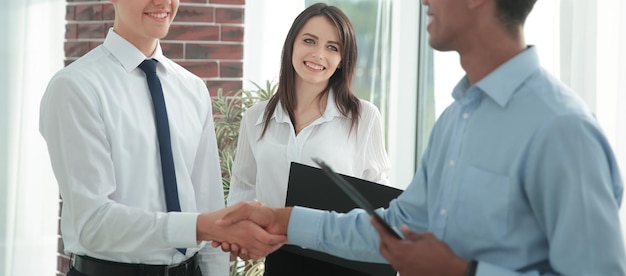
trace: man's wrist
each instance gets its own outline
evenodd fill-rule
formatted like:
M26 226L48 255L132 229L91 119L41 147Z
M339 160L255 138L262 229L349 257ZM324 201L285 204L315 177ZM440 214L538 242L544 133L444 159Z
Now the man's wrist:
M289 222L291 213L293 208L291 207L284 207L286 208L281 208L277 209L277 217L279 230L279 234L286 235L287 235Z
M476 274L478 263L476 260L470 260L468 263L466 271L465 276L475 276Z

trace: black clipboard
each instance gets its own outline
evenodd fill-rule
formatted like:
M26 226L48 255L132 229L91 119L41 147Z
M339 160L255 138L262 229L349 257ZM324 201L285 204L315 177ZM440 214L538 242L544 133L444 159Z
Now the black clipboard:
M331 210L344 213L359 207L322 169L298 163L292 161L291 166L286 201L286 206L300 206L326 210ZM398 273L388 264L363 262L350 260L313 250L307 249L292 245L285 245L281 249L297 254L342 266L377 276L394 276ZM361 193L374 208L383 207L388 207L390 201L396 198L403 190L362 179L339 174L344 179L352 184L355 189Z
M363 209L381 224L386 229L388 233L394 236L399 239L403 239L403 238L399 231L390 226L379 214L375 212L376 207L360 192L355 188L353 184L349 182L344 178L340 175L333 171L325 162L318 158L313 158L313 160L326 174L350 199L357 204L357 206Z

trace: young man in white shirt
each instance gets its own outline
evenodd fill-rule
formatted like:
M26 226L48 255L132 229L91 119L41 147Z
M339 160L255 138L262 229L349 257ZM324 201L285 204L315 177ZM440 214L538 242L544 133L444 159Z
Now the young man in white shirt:
M265 230L250 222L230 227L218 227L214 223L222 214L216 211L225 208L210 97L203 81L163 55L159 40L166 35L178 9L179 0L111 0L115 10L115 21L102 44L57 73L50 82L41 103L40 131L46 141L63 202L61 221L61 229L65 250L72 255L69 275L228 275L229 255L204 245L207 240L238 240L256 248L256 254L263 255L285 242L284 236L268 234ZM169 126L174 186L178 194L173 196L179 205L174 211L166 206L162 154L160 146L166 144L158 139L154 108L146 75L138 66L146 60L155 65L166 109L166 123L161 125Z

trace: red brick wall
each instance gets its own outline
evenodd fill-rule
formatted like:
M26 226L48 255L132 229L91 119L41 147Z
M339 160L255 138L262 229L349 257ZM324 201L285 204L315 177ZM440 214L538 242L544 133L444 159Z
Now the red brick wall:
M164 54L197 75L205 81L210 92L214 97L219 87L226 91L236 91L242 87L243 69L243 56L244 12L245 0L180 0L180 5L178 13L168 34L161 42ZM114 16L114 10L111 2L100 0L67 0L66 14L65 55L65 64L67 65L103 42L105 35L113 24ZM63 245L59 231L58 253L57 264L57 275L65 275L68 269L69 257L63 253Z

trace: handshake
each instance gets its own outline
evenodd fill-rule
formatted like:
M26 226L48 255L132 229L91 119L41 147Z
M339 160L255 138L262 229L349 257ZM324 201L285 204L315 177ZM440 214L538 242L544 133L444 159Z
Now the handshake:
M201 241L212 241L212 247L221 247L223 251L230 252L244 260L255 259L261 258L269 254L278 249L287 242L287 229L292 207L280 208L272 208L265 206L258 202L241 202L237 204L216 212L199 214L197 222L197 239Z
M242 202L213 213L203 213L198 217L197 230L197 240L212 241L212 246L235 255L244 260L258 259L267 255L278 249L288 241L287 234L293 207L275 208L267 207L258 202ZM366 231L353 229L357 235L366 235L360 240L373 242L369 244L361 244L360 247L373 249L377 247L382 257L401 275L439 275L446 274L463 275L468 267L469 262L455 254L448 245L430 233L416 233L403 224L401 231L403 238L399 238L391 232L378 220L374 216L370 216L369 220L375 231ZM291 243L298 245L299 241L294 239ZM372 257L369 250L364 256ZM349 229L348 225L337 226ZM361 261L373 261L356 258ZM342 243L347 248L348 244ZM342 244L340 240L336 244Z

